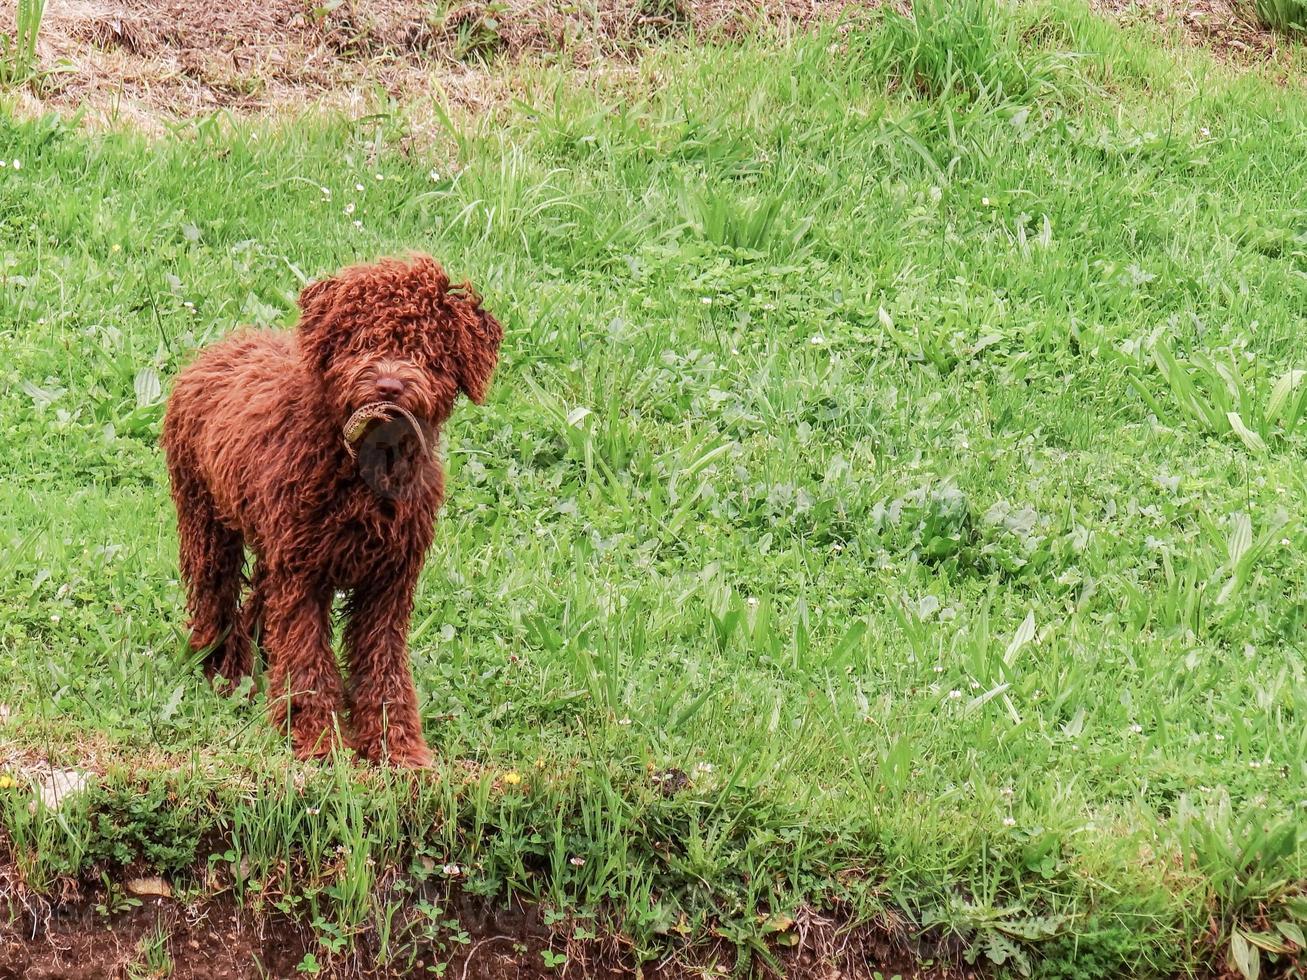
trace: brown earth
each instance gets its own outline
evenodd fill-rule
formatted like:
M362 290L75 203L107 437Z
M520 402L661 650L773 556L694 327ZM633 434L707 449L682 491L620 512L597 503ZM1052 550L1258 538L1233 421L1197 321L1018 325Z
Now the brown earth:
M106 913L102 895L23 915L0 929L0 980L139 980L167 975L175 980L237 980L315 976L341 978L393 978L440 975L455 979L532 980L539 978L614 978L640 975L650 980L731 975L736 966L733 949L697 951L692 960L644 964L638 973L620 937L577 942L549 929L536 906L497 907L464 896L448 910L463 932L461 941L448 940L442 949L409 947L389 965L378 964L374 936L363 934L330 955L305 925L282 917L243 914L228 897L192 903L149 897L139 907ZM898 976L905 980L975 976L970 970L927 965L907 945L904 933L870 926L841 931L830 921L811 914L792 924L794 946L776 950L777 965L795 980L832 980ZM758 959L747 972L753 975L776 975ZM310 952L319 970L314 974L302 968ZM546 967L545 953L553 957L553 969Z
M231 110L247 113L319 102L356 107L388 97L409 100L434 95L472 108L500 101L505 78L486 67L491 60L536 55L595 72L619 68L648 43L675 35L722 39L766 27L793 29L878 6L878 0L597 0L593 5L558 0L49 0L38 44L43 74L27 97L33 108L83 109L92 121L146 121ZM12 29L13 5L0 9L0 32Z
M1165 28L1177 29L1188 43L1209 48L1224 60L1242 64L1277 61L1291 48L1298 44L1256 23L1248 0L1090 0L1093 7L1123 21L1152 21Z
M882 0L593 0L593 4L564 0L49 0L39 42L41 76L19 96L26 112L81 110L90 123L128 122L156 132L171 120L228 111L240 114L293 111L312 103L358 113L384 109L389 100L411 105L432 97L473 113L502 103L514 96L512 75L490 66L496 59L529 57L564 62L579 72L598 75L625 72L648 43L669 38L728 39L757 29L802 30L818 22L854 18L882 4ZM1089 0L1098 9L1121 20L1152 20L1175 27L1185 40L1213 48L1223 59L1244 64L1294 59L1285 53L1302 47L1252 23L1243 0ZM0 4L0 33L12 29L14 4ZM891 0L900 10L910 10L910 0Z

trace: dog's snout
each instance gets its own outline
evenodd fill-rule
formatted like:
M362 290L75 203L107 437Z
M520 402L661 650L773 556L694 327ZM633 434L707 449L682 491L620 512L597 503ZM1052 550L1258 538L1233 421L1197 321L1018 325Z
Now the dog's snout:
M377 393L382 399L394 401L398 399L404 394L405 388L404 382L398 378L389 376L382 376L375 381L375 386Z

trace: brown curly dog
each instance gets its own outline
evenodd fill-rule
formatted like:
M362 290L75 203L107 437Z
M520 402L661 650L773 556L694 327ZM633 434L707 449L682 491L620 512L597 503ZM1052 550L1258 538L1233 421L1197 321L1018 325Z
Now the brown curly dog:
M253 330L237 332L209 348L180 375L168 402L162 437L178 516L181 570L188 590L192 648L203 652L206 674L232 683L253 671L252 643L256 636L268 660L267 696L273 723L288 732L299 758L321 757L334 750L337 730L363 759L407 766L430 765L408 658L407 637L415 588L445 489L442 470L432 450L460 392L481 403L497 362L502 328L468 285L453 287L439 264L427 256L350 267L301 291L299 323L294 331ZM344 637L349 682L343 684L332 647L331 609L336 593L348 591ZM246 546L254 553L249 593L241 603Z

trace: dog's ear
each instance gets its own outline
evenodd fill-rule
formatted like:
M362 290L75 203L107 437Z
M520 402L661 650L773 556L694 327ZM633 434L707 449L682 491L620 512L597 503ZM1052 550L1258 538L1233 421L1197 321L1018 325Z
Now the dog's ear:
M471 290L470 316L461 317L462 326L456 371L460 388L474 404L481 404L485 399L497 361L503 334L502 326L494 316L480 307L480 301Z
M310 321L321 317L331 305L334 293L339 283L335 277L328 277L311 282L302 289L298 298L298 304L301 311L300 324L302 328Z
M469 282L453 286L441 264L431 257L421 253L413 253L403 269L405 277L425 296L433 299L452 335L451 351L453 372L461 391L477 404L481 404L486 396L497 361L503 331L498 321L481 307L481 298Z
M324 366L331 346L327 326L331 318L340 282L336 277L328 277L309 283L299 292L298 303L301 311L297 326L303 348L309 353L315 363Z

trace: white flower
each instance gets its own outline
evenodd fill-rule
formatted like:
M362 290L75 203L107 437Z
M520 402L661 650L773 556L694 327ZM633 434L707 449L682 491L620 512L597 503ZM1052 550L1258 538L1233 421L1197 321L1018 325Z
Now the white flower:
M332 193L330 188L324 186L319 189L324 197L330 198Z
M384 176L380 173L375 173L375 179L379 182L384 180Z
M824 336L817 334L810 338L810 344L814 346L818 346L822 345L826 342Z
M362 229L362 224L361 220L353 220L353 226L357 229Z
M974 690L979 688L981 686L979 682L973 680L970 684L970 688Z
M18 170L22 169L22 163L20 159L15 158L12 162L12 166L14 170Z
M630 726L633 723L629 717L625 717L618 720L619 726L626 727Z
M356 206L354 202L349 202L344 209L344 213L348 215L354 213Z
M706 297L701 297L701 303L706 306L711 305L713 301L711 297L704 296Z
M1002 822L1004 827L1014 827L1016 823L1015 819L1011 817L1005 817Z
M361 192L364 190L364 185L361 183L355 183L355 190Z
M1204 126L1200 128L1199 132L1202 137L1206 138L1210 136L1210 129Z
M987 197L982 197L982 205L987 207L990 206L990 199Z
M954 700L961 699L963 695L961 691L956 689L952 689L948 694L948 698Z
M700 762L695 765L694 770L696 774L709 774L713 772L715 767L710 763L704 762Z
M1217 741L1224 741L1225 737L1222 733L1215 733L1213 738Z
M943 665L937 664L932 668L934 673L943 673L945 669Z
M1249 762L1249 769L1260 769L1263 764L1259 761L1254 760Z
M576 867L580 867L584 866L586 862L584 858L578 856L574 856L569 859L570 864Z
M448 863L443 866L443 873L449 877L458 877L461 873L461 868L455 863Z
M1130 729L1133 733L1138 734L1143 733L1143 726L1137 723L1132 725Z
M440 175L437 169L433 168L428 173L428 178L434 182L438 182L440 179Z

